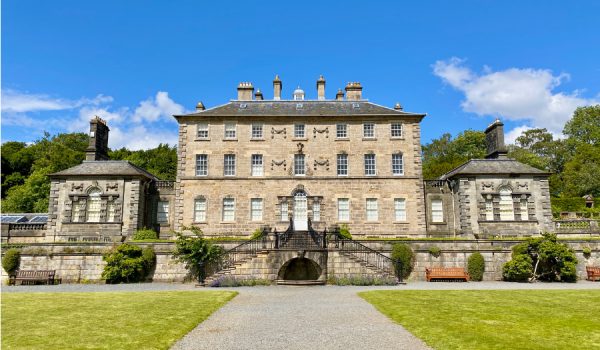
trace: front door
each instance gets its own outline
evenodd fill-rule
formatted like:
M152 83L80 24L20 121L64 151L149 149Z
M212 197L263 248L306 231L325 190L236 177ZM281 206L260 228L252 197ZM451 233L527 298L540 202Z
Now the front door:
M298 231L304 231L308 230L308 226L307 203L307 198L305 192L297 192L294 198L294 229Z

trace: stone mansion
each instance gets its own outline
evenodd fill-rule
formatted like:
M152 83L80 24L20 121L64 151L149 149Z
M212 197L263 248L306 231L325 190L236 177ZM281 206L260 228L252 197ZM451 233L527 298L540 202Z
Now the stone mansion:
M496 121L486 129L488 156L484 159L473 159L434 181L424 181L422 174L420 124L426 114L406 112L399 103L390 108L376 104L364 98L361 83L349 82L343 91L338 89L334 99L327 99L325 92L326 81L322 76L316 81L317 99L308 99L299 87L287 99L282 96L282 81L276 76L273 82L273 98L267 99L249 83L240 83L237 89L237 99L209 109L199 102L194 113L174 116L179 125L177 177L175 182L163 181L126 161L111 161L107 157L109 128L99 117L91 120L90 141L86 160L80 165L51 175L51 193L45 241L117 240L124 239L138 229L145 227L157 229L163 238L192 225L200 228L208 236L249 236L257 228L268 226L281 232L292 224L295 231L323 230L332 226L347 225L354 236L379 238L445 236L471 238L489 235L531 235L552 229L548 178L549 174L506 157L502 122Z

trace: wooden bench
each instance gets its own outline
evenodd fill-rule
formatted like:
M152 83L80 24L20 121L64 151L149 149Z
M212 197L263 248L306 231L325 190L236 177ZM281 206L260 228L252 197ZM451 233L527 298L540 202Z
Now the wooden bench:
M600 280L600 267L594 266L586 266L587 278L587 280L594 281Z
M469 281L469 276L467 272L466 272L464 268L457 267L449 268L434 267L432 268L426 268L426 278L428 282L435 279L452 280L464 280L465 282Z
M53 285L55 282L55 270L18 270L15 275L12 279L12 284L16 285L17 282L20 281L21 285L26 284L35 284L38 282L45 284L49 284Z

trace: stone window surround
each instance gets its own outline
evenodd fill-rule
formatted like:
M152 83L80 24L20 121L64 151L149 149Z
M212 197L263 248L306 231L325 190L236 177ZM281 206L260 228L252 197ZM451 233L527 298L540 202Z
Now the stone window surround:
M394 121L390 121L390 139L394 139L395 140L400 139L404 139L404 124L400 121L392 120ZM398 136L394 136L393 133L394 129L394 125L399 125L400 127L400 135Z
M499 191L481 193L478 205L479 213L477 222L498 223L539 222L535 216L535 202L531 192L518 192L512 191L513 205L514 220L500 220L499 205ZM493 210L494 216L494 220L487 220L485 207L486 199L492 199ZM528 216L528 220L521 220L521 200L527 199Z
M291 195L287 196L277 196L276 215L277 220L281 223L288 222L290 217L293 215L294 206L294 200L296 188ZM323 196L312 196L304 190L301 190L305 192L307 200L307 215L310 220L314 221L313 212L314 207L314 203L319 203L320 219L318 222L322 222L324 205ZM287 208L288 217L285 221L281 216L282 212L282 206L286 206L284 207ZM262 207L266 207L264 203Z
M429 195L428 194L426 203L428 203L428 207L426 211L427 221L428 224L435 225L447 225L448 223L446 217L447 217L446 212L448 211L444 209L445 205L443 196L438 194L432 194L434 195ZM441 200L442 204L442 221L440 222L434 222L432 216L432 204L434 200Z
M82 194L79 193L75 194L69 194L66 202L65 211L63 217L63 224L94 224L99 223L118 224L122 224L122 201L119 194L108 194L104 193L100 194L101 202L100 221L91 222L86 220L87 202L86 205L86 209L81 211L79 214L80 218L84 218L84 220L75 222L72 219L72 211L74 203L83 198L86 202L89 195L87 194ZM115 209L115 221L109 222L107 221L107 207L108 201L114 201Z

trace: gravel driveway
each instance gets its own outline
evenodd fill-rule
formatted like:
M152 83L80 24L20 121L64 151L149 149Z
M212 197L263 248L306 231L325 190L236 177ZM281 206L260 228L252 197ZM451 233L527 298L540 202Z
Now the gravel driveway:
M429 349L423 342L384 316L368 303L356 295L358 288L348 287L318 286L305 287L295 286L275 286L267 287L235 288L240 294L178 342L172 349L362 349Z

